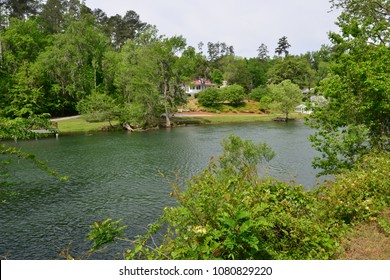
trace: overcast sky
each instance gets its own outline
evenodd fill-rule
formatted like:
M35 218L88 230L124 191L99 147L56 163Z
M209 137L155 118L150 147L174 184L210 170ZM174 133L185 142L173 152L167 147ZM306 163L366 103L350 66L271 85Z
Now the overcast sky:
M268 48L270 56L273 56L278 40L283 36L287 36L288 40L291 45L290 54L301 54L311 51L319 50L322 44L329 44L327 33L331 31L339 31L335 23L337 16L337 11L330 12L330 5L328 0L86 0L86 5L92 9L100 8L109 16L117 14L124 15L128 10L132 10L139 14L142 21L156 26L160 34L168 36L181 35L187 39L187 44L196 47L201 40L205 45L209 42L225 42L229 45L233 45L236 55L244 57L257 57L257 49L263 42Z

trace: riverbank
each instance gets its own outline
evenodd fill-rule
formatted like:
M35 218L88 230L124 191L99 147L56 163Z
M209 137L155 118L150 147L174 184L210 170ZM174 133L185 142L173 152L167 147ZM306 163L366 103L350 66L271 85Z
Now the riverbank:
M172 118L173 126L200 125L211 125L235 123L248 123L272 121L275 117L279 117L282 115L276 113L266 114L242 113L221 113L199 112L188 112L184 113L177 113ZM54 119L53 121L57 123L58 127L60 133L72 133L89 132L106 131L112 129L111 125L116 126L120 124L114 121L110 124L109 122L87 122L81 115L68 118ZM290 117L293 119L303 119L305 115L298 113L292 113Z

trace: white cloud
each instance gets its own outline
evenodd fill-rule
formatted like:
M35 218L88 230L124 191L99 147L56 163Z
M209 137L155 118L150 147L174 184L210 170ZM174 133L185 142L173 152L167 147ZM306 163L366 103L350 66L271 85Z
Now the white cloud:
M327 32L331 30L338 30L334 24L337 17L337 12L328 13L330 6L328 0L193 0L166 0L162 1L154 0L133 0L129 1L121 0L86 0L86 4L91 8L100 8L109 15L119 14L123 15L129 10L133 10L138 13L143 21L157 26L161 34L169 36L176 35L182 35L187 39L187 43L195 47L201 41L205 43L221 41L234 46L236 54L241 56L252 57L257 55L256 50L260 44L265 43L270 51L270 55L274 55L274 50L280 37L287 36L291 46L291 53L298 54L316 50L328 42Z

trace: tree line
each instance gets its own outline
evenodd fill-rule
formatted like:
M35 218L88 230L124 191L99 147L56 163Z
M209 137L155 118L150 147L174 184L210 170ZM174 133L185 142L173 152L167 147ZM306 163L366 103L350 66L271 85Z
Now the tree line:
M188 46L185 39L181 36L168 37L160 34L155 26L142 21L137 13L130 10L123 15L108 16L100 9L93 10L78 0L49 0L45 2L36 0L22 1L9 0L1 2L0 33L0 116L14 118L46 113L56 116L76 114L79 102L87 99L102 100L107 104L111 104L109 114L134 127L143 127L155 125L161 113L169 113L186 100L182 85L196 79L207 79L219 85L225 80L231 85L236 84L242 86L247 94L259 87L269 84L276 84L288 79L302 88L315 86L328 73L331 49L325 46L319 51L297 56L290 55L288 51L290 45L285 37L281 37L273 59L269 55L268 47L262 43L258 50L259 56L251 58L243 58L235 55L234 47L224 42L208 42L205 46L202 42L196 47Z

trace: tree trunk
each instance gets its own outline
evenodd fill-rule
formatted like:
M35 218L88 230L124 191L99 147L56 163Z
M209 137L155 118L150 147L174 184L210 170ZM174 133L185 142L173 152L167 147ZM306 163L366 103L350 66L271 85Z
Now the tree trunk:
M164 100L165 114L166 122L165 126L167 127L171 127L171 123L169 113L168 106L167 93L168 89L167 85L167 81L165 81L164 84Z
M123 124L123 127L128 131L132 132L133 130L133 129L128 123L124 123L126 124Z

